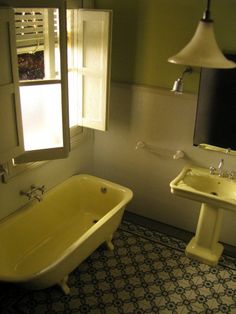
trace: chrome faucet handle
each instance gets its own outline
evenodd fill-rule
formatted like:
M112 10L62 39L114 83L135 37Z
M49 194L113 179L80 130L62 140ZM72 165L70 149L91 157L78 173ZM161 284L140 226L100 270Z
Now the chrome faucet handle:
M219 164L218 165L218 169L221 169L223 167L224 163L224 159L222 158L221 157Z
M216 168L214 166L210 166L209 169L211 175L214 175L216 172Z
M224 160L225 159L221 158L219 163L218 166L218 173L219 177L223 177L224 175L223 168L224 164Z
M39 186L37 186L33 184L30 186L30 188L29 192L33 193L39 191L43 194L45 191L45 185Z
M227 177L231 180L233 180L235 177L235 172L233 171L229 171L228 176Z
M38 187L38 190L43 194L45 191L45 185L40 186L42 187Z
M39 201L43 200L42 199L42 196L45 191L45 186L43 185L39 187L36 187L38 186L32 184L30 187L31 188L27 191L20 190L22 191L20 191L20 195L23 195L27 197L29 201L30 200L35 199Z
M19 194L23 196L25 196L29 199L27 200L31 200L32 196L32 193L30 191L26 191L20 190L20 193Z

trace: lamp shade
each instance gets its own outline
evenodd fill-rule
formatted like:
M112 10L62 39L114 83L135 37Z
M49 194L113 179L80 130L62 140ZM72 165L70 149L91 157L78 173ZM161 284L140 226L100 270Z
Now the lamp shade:
M218 45L215 38L213 25L213 21L208 21L200 20L199 24L193 37L190 41L179 53L168 59L168 61L172 63L188 65L200 67L211 68L223 68L227 69L236 67L236 63L225 58Z

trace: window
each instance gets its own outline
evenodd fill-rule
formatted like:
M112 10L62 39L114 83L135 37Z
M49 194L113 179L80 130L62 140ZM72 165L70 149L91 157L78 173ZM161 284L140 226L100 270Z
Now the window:
M69 131L67 88L67 68L66 39L65 8L45 8L15 8L14 13L17 51L21 109L24 145L25 153L14 160L18 163L22 162L53 159L68 156L69 150Z
M111 11L106 12L74 9L67 10L67 35L64 1L60 0L46 1L35 1L36 7L32 8L23 6L27 1L21 0L21 6L13 9L4 8L2 12L10 11L7 23L0 21L3 25L0 35L10 50L0 55L12 69L5 77L12 75L11 84L16 92L8 95L8 109L12 108L12 112L7 114L12 120L11 130L5 122L5 129L13 134L9 145L10 135L0 136L0 143L8 143L0 149L0 165L13 158L17 163L52 159L67 157L69 150L69 132L73 135L78 126L83 126L103 130L107 129L107 109L109 94L109 76L111 33ZM6 82L0 82L0 105L4 97ZM17 147L14 152L9 150L7 155L4 148L8 145ZM0 106L0 121L3 125L5 113ZM7 30L6 23L11 24L10 31ZM1 16L3 20L7 14L3 13ZM65 45L68 38L68 51ZM12 5L15 1L7 0ZM16 48L18 55L13 55ZM50 8L44 7L46 2ZM67 96L69 94L69 108ZM0 125L0 134L2 130Z
M61 103L61 88L59 58L60 60L59 37L58 18L58 9L40 9L34 8L32 9L15 9L16 42L17 46L18 67L20 82L20 95L22 115L24 143L25 151L62 147L63 145L63 139Z

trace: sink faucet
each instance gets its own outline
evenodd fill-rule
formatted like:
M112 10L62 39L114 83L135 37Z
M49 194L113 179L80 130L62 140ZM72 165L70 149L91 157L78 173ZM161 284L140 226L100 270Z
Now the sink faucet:
M221 158L219 163L218 166L218 174L220 177L224 175L223 168L224 164L224 160L225 159Z
M211 175L218 175L220 177L225 177L231 180L234 180L236 177L236 172L232 170L224 170L224 160L222 157L220 160L217 168L213 166L211 166L209 167L209 171Z

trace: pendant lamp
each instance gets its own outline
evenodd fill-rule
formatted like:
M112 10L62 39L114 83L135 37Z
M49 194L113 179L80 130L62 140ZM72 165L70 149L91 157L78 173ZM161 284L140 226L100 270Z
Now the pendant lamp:
M213 25L213 21L210 17L210 6L211 0L207 0L207 7L204 12L203 17L199 22L198 26L195 33L193 37L187 45L178 53L172 57L167 60L172 63L179 64L194 66L198 67L213 68L218 68L227 69L236 67L236 63L225 58L216 41L214 31Z

